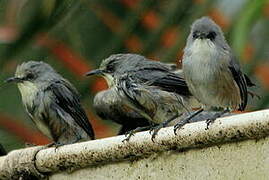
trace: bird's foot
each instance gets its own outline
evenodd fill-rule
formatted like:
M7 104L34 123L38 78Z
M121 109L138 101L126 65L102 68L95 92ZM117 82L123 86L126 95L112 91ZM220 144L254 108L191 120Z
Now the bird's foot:
M135 131L136 130L131 130L127 132L126 131L125 136L126 138L121 141L123 142L129 142L130 139L133 135L134 137Z
M189 123L190 118L187 118L177 123L174 127L174 134L177 135L176 131L181 128L186 124Z
M66 144L57 142L56 144L55 142L55 148L57 149L62 146Z
M123 140L121 141L124 142L126 141L127 143L133 135L134 136L135 133L150 129L152 126L146 126L144 127L137 127L136 129L132 130L129 131L125 133L125 137L127 137Z
M206 120L206 126L205 130L208 130L211 123L212 124L213 124L217 117L212 117L214 118L210 118Z
M158 132L161 128L167 127L169 123L173 121L178 117L182 115L182 113L180 114L175 114L174 116L158 125L153 126L150 130L150 134L152 134L151 140L154 142L155 137L157 136Z
M48 148L54 146L55 144L55 142L51 142L53 143L50 143L44 146Z
M50 143L44 146L47 148L51 147L55 147L55 153L57 149L62 146L66 144L58 142L57 142L54 142Z
M160 124L156 126L155 126L150 129L149 133L152 134L151 140L154 142L154 140L158 133L158 131L162 128L166 127L165 124Z
M58 149L58 148L65 145L64 143L56 142L54 146L55 146L55 153Z
M174 127L174 134L177 135L176 131L184 126L185 124L190 123L190 120L194 117L196 116L203 111L205 110L201 109L199 110L198 110L183 120L177 123Z
M221 117L222 116L226 113L230 112L230 110L229 109L225 109L224 111L216 113L213 117L207 119L206 121L206 125L207 125L205 129L206 130L208 130L211 123L212 124L213 124L217 118Z

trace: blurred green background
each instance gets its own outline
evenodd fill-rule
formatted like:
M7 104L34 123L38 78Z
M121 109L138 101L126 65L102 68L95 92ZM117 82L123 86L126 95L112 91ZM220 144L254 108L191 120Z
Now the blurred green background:
M91 69L98 67L101 60L114 53L138 53L154 60L177 63L179 67L183 49L190 25L195 19L205 15L212 17L223 29L226 37L239 59L244 70L258 86L252 89L263 98L259 100L251 97L247 111L269 108L269 0L238 0L234 1L224 0L104 0L0 0L0 66L1 70L0 77L1 82L6 78L13 75L17 65L24 61L33 60L48 62L61 74L72 82L77 88L81 94L82 101L98 138L106 137L115 135L119 127L115 124L98 119L91 107L93 95L107 86L102 78L89 78L83 77L84 73ZM26 114L22 105L19 91L15 85L6 85L1 83L0 90L0 142L8 150L24 147L25 143L44 144L49 142L47 138L40 134Z

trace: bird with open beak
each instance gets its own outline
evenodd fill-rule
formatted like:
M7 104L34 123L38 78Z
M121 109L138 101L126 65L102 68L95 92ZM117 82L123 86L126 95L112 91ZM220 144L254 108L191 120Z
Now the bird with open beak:
M10 83L11 82L17 83L22 99L23 104L28 114L40 131L52 140L56 146L94 139L94 132L85 112L81 106L78 93L72 84L55 71L51 66L43 62L29 61L23 63L17 67L15 76L7 79L6 82Z

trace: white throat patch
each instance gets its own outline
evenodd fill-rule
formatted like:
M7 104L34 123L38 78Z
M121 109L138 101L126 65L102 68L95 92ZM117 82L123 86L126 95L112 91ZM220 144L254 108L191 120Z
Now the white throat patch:
M193 43L191 48L193 53L201 52L205 53L209 53L216 50L214 49L216 48L214 43L211 40L207 39L196 39Z
M113 76L110 74L105 73L104 76L105 79L109 87L113 87L115 84Z
M34 83L27 81L26 81L22 83L18 83L18 87L22 97L23 102L32 102L32 101L35 97L35 96L38 91L38 89Z

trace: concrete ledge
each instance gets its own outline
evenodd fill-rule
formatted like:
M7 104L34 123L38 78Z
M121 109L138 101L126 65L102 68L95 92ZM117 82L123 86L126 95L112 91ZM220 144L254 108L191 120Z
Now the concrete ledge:
M269 138L258 140L248 140L239 142L223 144L219 146L215 146L199 149L201 148L191 149L183 152L171 151L165 151L167 152L153 154L149 157L131 161L125 161L114 163L109 163L98 166L85 168L71 173L64 172L53 175L49 178L52 180L70 180L74 179L87 180L91 179L96 180L161 180L171 180L186 179L190 180L205 179L210 179L214 180L219 179L238 179L251 180L255 179L264 180L268 179L269 173Z
M224 148L223 152L231 152L231 155L225 154L219 156L224 158L219 160L227 163L229 159L233 160L232 156L242 155L240 159L248 159L254 162L258 162L260 158L265 160L260 162L268 162L268 158L266 160L264 155L269 153L264 149L269 149L268 139L266 138L255 143L256 140L269 136L269 110L264 110L255 112L240 114L218 119L211 125L209 130L205 130L206 126L204 121L188 124L178 131L178 135L174 136L173 127L169 127L161 130L156 138L155 142L151 142L151 137L148 132L141 132L132 137L129 143L121 143L125 136L119 136L97 140L69 145L61 147L56 150L52 148L40 150L36 156L35 165L39 172L48 173L65 172L62 174L55 175L55 177L64 177L64 174L71 171L88 167L85 171L81 170L69 174L64 179L71 177L75 178L75 175L84 172L86 176L81 176L80 179L90 179L86 172L97 175L92 177L98 178L97 173L103 173L103 175L109 175L110 179L120 172L114 171L117 167L123 171L126 167L130 167L132 163L128 161L120 162L128 159L141 158L149 157L148 158L139 160L135 165L140 166L140 174L151 173L141 165L151 164L151 159L153 154L161 160L151 167L154 172L154 166L165 169L166 164L170 164L170 170L161 172L166 174L166 178L174 172L174 177L178 177L176 169L181 167L186 163L185 169L191 167L191 163L201 165L201 171L208 168L202 166L202 161L212 160L212 157L218 157L218 147ZM1 169L4 169L4 163L9 157L9 155L0 158L0 177L3 175ZM210 171L205 173L209 174L213 173L214 164L218 167L217 163L213 163ZM253 156L249 155L248 150L252 146ZM22 151L27 151L27 149L13 151L13 154ZM255 139L255 141L251 140L243 142L238 142L246 139ZM190 151L179 153L175 153L175 151L182 151L187 150ZM229 142L237 142L243 146L241 148L237 144ZM193 177L199 177L199 174L193 174ZM184 172L192 172L192 169L189 169ZM240 168L240 164L232 168ZM126 179L129 179L129 175L126 174ZM135 173L135 168L130 171ZM262 169L263 164L259 165ZM53 180L54 175L50 176ZM235 154L238 150L238 155ZM114 176L110 173L115 173ZM111 167L111 169L106 168Z

